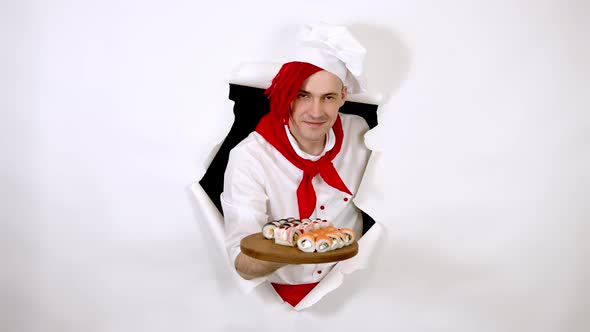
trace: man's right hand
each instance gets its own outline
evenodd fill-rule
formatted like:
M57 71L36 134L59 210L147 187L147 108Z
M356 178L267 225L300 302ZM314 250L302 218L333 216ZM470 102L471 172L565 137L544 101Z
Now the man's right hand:
M288 264L282 263L271 262L259 260L240 253L236 258L234 265L239 275L243 278L247 280L265 276Z

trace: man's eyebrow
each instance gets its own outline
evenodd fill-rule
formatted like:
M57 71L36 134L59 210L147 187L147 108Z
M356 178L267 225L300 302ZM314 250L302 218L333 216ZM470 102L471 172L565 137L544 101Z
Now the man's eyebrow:
M339 94L336 92L329 92L327 93L321 95L323 96L336 96ZM300 89L298 93L300 94L311 95L311 92L301 89Z

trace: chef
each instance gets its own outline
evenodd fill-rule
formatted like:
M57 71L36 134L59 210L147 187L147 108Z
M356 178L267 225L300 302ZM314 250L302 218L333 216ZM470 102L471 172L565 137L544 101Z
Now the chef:
M265 93L270 101L270 112L263 117L254 131L231 151L226 171L221 199L225 223L226 245L230 259L239 275L253 286L269 281L281 298L294 307L331 272L336 263L294 265L262 261L240 253L240 240L244 237L261 231L262 226L269 221L290 217L328 220L338 228L349 227L358 235L363 234L361 213L353 201L362 179L370 153L364 143L364 134L370 129L364 119L358 116L338 113L349 94L364 91L362 64L366 50L345 27L323 24L304 26L298 36L298 47L290 62L284 63Z

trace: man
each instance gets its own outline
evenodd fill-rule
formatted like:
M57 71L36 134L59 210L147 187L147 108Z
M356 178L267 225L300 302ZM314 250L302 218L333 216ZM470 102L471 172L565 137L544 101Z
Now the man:
M365 50L345 28L321 24L308 27L299 36L301 43L294 61L284 64L266 92L270 100L270 112L262 118L255 131L231 151L225 175L224 190L221 199L225 221L227 250L238 274L255 285L268 280L283 299L294 306L330 272L336 263L291 265L258 260L240 253L239 242L243 237L260 231L265 222L289 217L327 219L338 227L350 227L359 235L363 233L361 213L352 200L360 184L370 153L364 144L364 135L369 127L362 117L338 113L339 109L345 102L349 91L359 92L362 88L361 68Z

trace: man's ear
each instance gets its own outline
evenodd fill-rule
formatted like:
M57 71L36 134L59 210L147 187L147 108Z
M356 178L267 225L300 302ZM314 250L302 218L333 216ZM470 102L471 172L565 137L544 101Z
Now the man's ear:
M345 86L343 86L341 94L341 107L344 104L347 98L348 93L347 92L347 87Z

